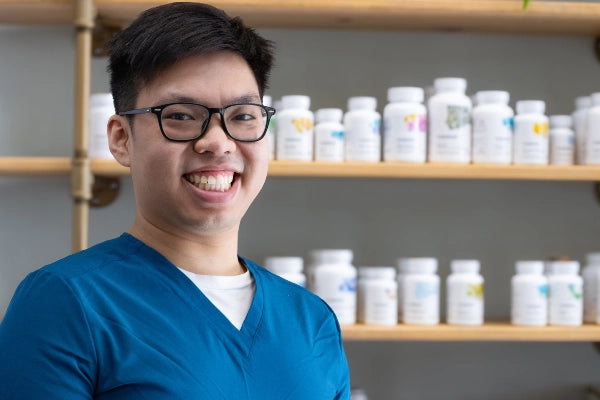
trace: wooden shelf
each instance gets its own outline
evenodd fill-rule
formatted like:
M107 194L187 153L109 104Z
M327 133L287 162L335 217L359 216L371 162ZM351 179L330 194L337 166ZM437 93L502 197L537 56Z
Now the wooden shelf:
M262 28L303 28L400 30L455 31L595 35L600 34L600 4L577 2L551 2L532 0L525 12L522 8L523 0L460 0L456 1L440 0L330 0L326 1L320 0L215 0L210 3L224 9L231 15L240 15L250 26ZM144 9L165 2L153 0L96 0L100 20L106 25L117 26L125 25Z
M0 176L22 176L45 175L69 175L71 172L71 159L66 157L0 157Z
M231 15L239 15L250 25L258 28L349 29L452 31L549 34L600 35L600 3L532 0L526 10L522 9L523 0L459 0L455 1L441 0L327 0L215 0L210 3L224 9ZM70 0L0 0L0 23L23 23L68 24L72 22L74 2ZM163 0L96 0L95 4L100 23L109 27L121 27L127 24L145 9L168 2Z
M530 341L553 342L568 342L572 341L589 342L600 342L600 325L585 325L578 327L564 327L556 326L532 327L514 326L505 322L487 322L482 326L454 326L443 324L433 326L399 325L391 327L367 325L342 326L342 335L344 340L349 341Z
M600 166L551 166L448 164L427 163L423 164L388 163L382 162L374 163L347 162L343 163L271 161L269 167L269 177L342 178L385 178L408 179L468 179L491 180L536 180L559 181L585 181L600 182ZM71 159L64 157L0 157L0 176L19 175L65 175L71 173ZM129 174L129 169L121 166L115 160L91 159L91 170L94 175L107 176L123 176Z
M443 179L522 180L577 181L600 181L600 166L535 166L509 165L439 164L431 163L421 164L387 163L383 162L375 163L346 162L340 163L279 161L270 161L269 176L274 177L358 178L390 178ZM107 160L93 159L91 165L92 173L99 175L125 175L129 173L128 169L121 166L113 160Z

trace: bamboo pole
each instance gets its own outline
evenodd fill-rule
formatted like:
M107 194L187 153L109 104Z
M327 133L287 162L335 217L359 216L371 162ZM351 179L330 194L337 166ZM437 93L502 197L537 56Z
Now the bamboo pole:
M75 0L75 7L74 24L76 31L76 47L74 109L74 152L72 162L72 179L71 184L73 201L72 220L72 251L74 252L84 249L88 246L89 212L89 201L91 197L92 178L88 153L88 129L89 107L91 72L92 32L94 21L94 13L93 0Z

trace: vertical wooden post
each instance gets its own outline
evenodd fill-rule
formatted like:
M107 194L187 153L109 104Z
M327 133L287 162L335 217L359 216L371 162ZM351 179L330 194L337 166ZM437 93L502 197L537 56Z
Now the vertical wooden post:
M92 36L92 31L94 23L94 13L93 0L74 0L75 8L74 19L75 33L76 31L74 114L74 150L72 164L71 184L73 201L72 220L72 251L74 252L84 249L88 246L89 212L89 201L91 197L92 178L88 153L88 124L91 72Z

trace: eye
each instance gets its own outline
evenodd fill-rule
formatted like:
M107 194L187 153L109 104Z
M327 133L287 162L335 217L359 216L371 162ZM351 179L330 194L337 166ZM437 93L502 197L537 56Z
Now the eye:
M239 114L234 115L232 119L236 121L250 121L255 119L257 118L253 115L245 113L237 113Z
M179 112L175 113L176 112L171 112L171 113L164 115L163 114L163 118L168 119L180 121L192 120L195 119L191 115Z

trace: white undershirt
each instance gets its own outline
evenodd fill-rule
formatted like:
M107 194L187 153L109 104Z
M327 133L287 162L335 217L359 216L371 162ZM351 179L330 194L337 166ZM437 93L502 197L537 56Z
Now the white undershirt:
M202 275L193 273L179 268L199 289L228 320L239 330L240 330L251 305L256 288L255 282L252 276L248 270L241 275L227 276Z

